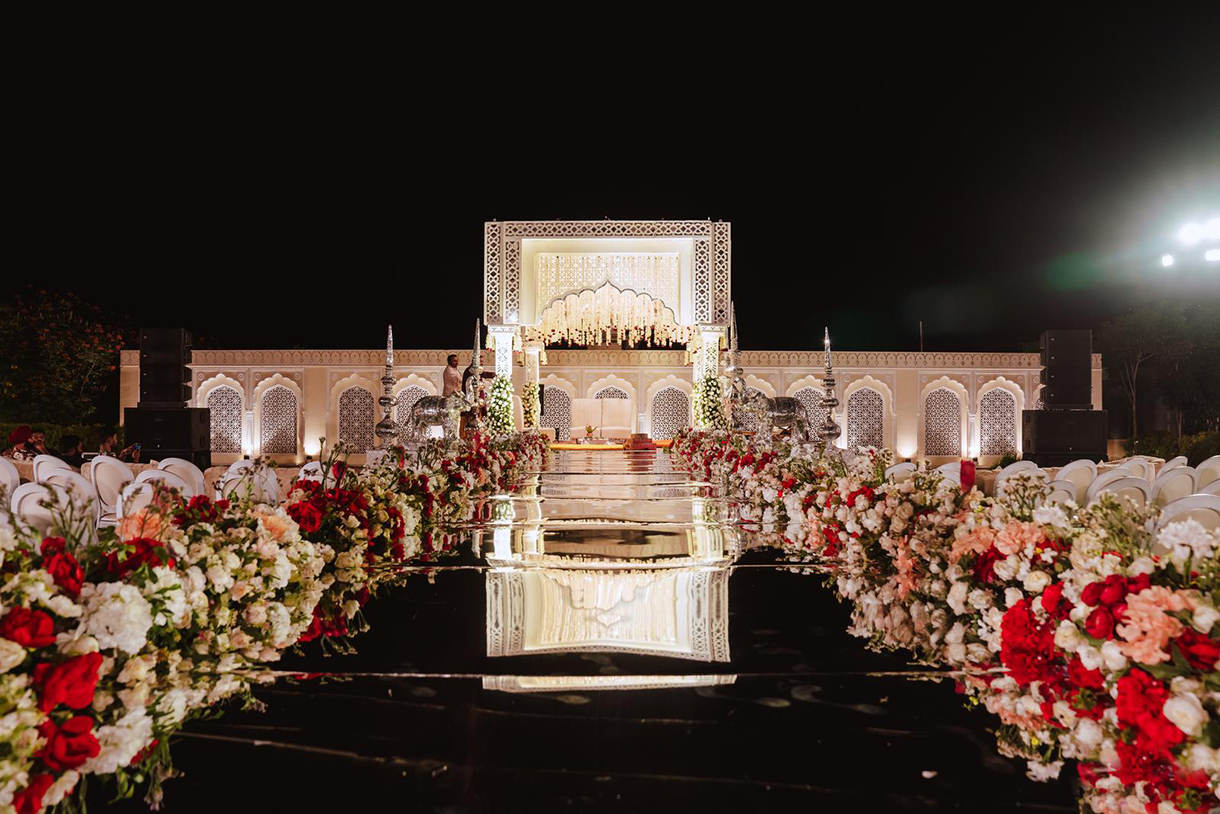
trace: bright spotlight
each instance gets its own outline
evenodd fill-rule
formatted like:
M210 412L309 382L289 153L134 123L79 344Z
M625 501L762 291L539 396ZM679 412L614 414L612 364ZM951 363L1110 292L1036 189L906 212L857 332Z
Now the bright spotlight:
M1161 262L1162 266L1166 268L1173 266L1175 261L1173 256L1169 254L1162 255Z
M1208 220L1203 227L1203 236L1210 240L1220 240L1220 217L1215 217Z
M1184 244L1191 245L1198 242L1203 237L1203 227L1196 223L1192 222L1182 227L1179 232L1179 238Z
M1220 262L1220 249L1210 249L1205 252L1204 257L1205 260L1213 262Z

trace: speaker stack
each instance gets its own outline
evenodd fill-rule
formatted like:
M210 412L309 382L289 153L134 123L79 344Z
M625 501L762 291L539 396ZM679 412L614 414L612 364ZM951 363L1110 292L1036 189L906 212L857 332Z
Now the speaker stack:
M1092 409L1091 330L1048 330L1042 334L1040 342L1042 368L1041 373L1043 410L1023 410L1023 457L1041 466L1061 466L1074 460L1084 458L1099 461L1106 458L1107 411Z
M140 336L139 397L137 407L124 409L125 443L140 443L143 461L173 457L188 459L204 470L210 465L210 411L206 408L191 408L186 406L190 396L190 369L192 337L189 332L179 329L141 329Z

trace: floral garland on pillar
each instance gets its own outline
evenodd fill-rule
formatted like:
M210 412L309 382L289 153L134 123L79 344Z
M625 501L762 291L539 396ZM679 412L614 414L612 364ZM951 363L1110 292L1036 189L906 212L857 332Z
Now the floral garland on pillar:
M537 429L540 422L540 406L537 383L527 381L523 386L521 397L522 401L523 419L524 427L528 429Z
M492 382L490 389L488 412L488 429L493 436L505 436L514 433L513 406L513 393L511 380L504 376L497 376Z
M694 419L696 427L702 429L727 430L728 424L723 403L723 388L720 376L710 375L697 380L694 386Z

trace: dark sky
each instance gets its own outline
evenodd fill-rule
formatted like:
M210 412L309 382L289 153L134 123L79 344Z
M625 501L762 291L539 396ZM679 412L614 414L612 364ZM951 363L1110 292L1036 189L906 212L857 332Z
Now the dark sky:
M177 74L138 60L66 75L53 94L33 94L15 167L29 172L11 234L28 273L43 286L73 290L123 315L129 325L184 324L218 347L377 347L392 320L400 347L465 346L481 298L481 222L494 218L706 218L733 223L733 289L745 348L816 348L825 323L843 349L917 349L920 318L928 350L1017 349L1047 327L1095 327L1112 313L1155 297L1220 298L1220 266L1162 270L1158 260L1185 221L1220 214L1220 28L1200 3L1194 19L1167 21L1149 5L1127 10L1005 23L931 20L881 39L865 29L819 28L799 44L751 39L751 56L723 39L708 42L715 58L629 68L574 48L564 60L499 61L458 81L455 58L439 65L412 52L390 73L348 65L341 74L308 59L236 67L220 59Z

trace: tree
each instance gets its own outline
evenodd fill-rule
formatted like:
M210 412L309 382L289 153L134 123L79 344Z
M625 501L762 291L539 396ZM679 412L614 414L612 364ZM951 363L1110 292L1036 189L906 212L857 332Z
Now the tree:
M73 294L49 294L44 290L30 288L0 307L0 415L5 420L36 421L55 423L80 423L88 420L118 365L124 336L116 320Z
M1181 352L1186 333L1183 308L1168 304L1137 309L1105 324L1099 332L1098 344L1103 354L1103 361L1128 397L1132 420L1132 436L1137 437L1139 433L1137 407L1140 368L1150 360L1162 354Z

